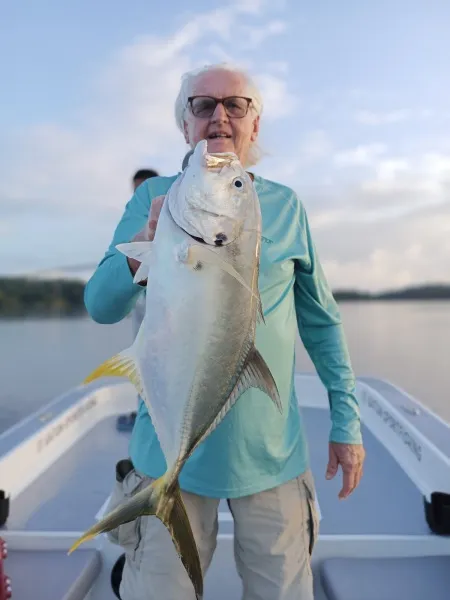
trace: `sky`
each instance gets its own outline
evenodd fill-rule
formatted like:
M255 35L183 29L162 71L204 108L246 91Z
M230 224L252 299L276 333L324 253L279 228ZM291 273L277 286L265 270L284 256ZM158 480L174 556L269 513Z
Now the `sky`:
M58 273L90 275L83 265L94 265L102 258L131 193L131 177L137 168L150 167L171 175L179 171L187 146L175 124L173 106L183 72L210 63L228 61L247 68L259 84L265 102L259 139L266 155L253 171L293 188L305 206L321 262L332 287L377 291L430 282L450 282L450 35L450 3L446 0L345 0L301 1L231 0L158 3L158 15L148 1L80 0L70 4L47 0L0 2L2 17L0 24L0 274L42 273L72 265Z

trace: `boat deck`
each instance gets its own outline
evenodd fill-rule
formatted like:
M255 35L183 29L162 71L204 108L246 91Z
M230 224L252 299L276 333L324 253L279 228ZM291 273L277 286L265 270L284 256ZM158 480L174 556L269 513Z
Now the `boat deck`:
M115 476L115 462L128 455L129 434L117 431L115 427L115 417L108 417L85 434L70 450L64 454L40 477L15 499L11 506L8 529L17 530L40 531L84 531L94 523L96 514L101 508L112 489ZM40 504L35 504L38 497Z
M426 534L428 530L424 516L422 495L391 455L366 427L362 428L367 455L364 482L345 503L338 501L337 497L341 484L341 475L331 482L324 479L328 456L329 414L327 410L318 408L303 408L302 413L309 441L311 466L315 478L320 509L322 514L321 534ZM116 431L114 417L108 417L83 437L12 503L8 529L35 531L84 531L91 526L112 489L114 482L116 461L127 456L130 434ZM225 520L229 511L225 502L220 506ZM223 532L229 529L224 519L221 523Z
M332 482L324 479L328 457L329 409L320 407L305 406L301 408L309 445L311 467L315 480L321 516L320 537L313 558L315 578L315 600L420 600L425 597L420 581L425 580L430 600L447 600L450 587L450 542L432 535L425 519L423 493L369 427L363 424L363 435L367 455L363 482L347 501L339 501L338 494L342 484L341 472ZM68 450L64 452L36 479L12 500L9 519L0 532L0 537L12 533L13 546L4 568L13 581L13 595L24 600L40 597L50 600L83 600L88 590L94 585L90 600L112 600L110 581L111 568L122 549L97 538L98 550L91 543L67 557L67 539L75 538L93 524L112 490L115 478L115 463L128 455L129 433L116 431L116 413L105 417L101 416L95 426L78 436ZM233 522L226 503L222 500L219 510L219 543L205 581L205 600L222 600L241 597L242 587L234 565L233 550ZM369 384L399 409L405 405L405 396L389 385L375 380ZM445 452L445 424L435 420L439 434L432 439L441 452ZM37 541L43 533L54 540L47 549L34 540L30 549L22 544L20 535ZM434 417L430 414L426 427L432 428ZM404 418L415 419L413 411Z

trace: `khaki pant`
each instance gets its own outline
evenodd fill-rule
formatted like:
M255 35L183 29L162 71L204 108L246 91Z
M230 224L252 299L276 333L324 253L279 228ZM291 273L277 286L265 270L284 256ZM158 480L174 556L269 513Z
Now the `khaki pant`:
M309 470L300 476L278 487L249 496L230 500L229 504L234 520L234 551L237 569L243 584L243 600L313 600L313 588L310 558L318 533L318 519L315 503L315 489L312 475ZM169 534L158 518L144 516L131 523L122 525L108 534L109 540L123 547L126 557L120 592L122 600L194 600L195 596L192 585L176 552ZM210 565L216 545L218 526L218 510L219 500L182 492L183 498L197 545L204 575ZM108 512L133 494L151 483L151 479L141 475L133 469L129 460L118 462L118 479L108 508ZM228 597L227 590L218 590L215 600L240 600Z

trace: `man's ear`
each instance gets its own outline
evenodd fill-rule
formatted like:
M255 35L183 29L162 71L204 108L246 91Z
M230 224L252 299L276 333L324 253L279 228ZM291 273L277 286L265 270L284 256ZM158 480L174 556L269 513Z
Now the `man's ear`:
M260 123L260 117L259 115L254 119L253 124L253 129L251 137L251 141L254 142L256 141L259 133Z

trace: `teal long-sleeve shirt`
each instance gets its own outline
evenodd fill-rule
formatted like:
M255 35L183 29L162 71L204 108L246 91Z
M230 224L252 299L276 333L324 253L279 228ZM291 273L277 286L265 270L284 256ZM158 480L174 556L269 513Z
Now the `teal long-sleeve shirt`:
M253 388L245 392L219 425L191 456L181 473L180 484L183 489L202 495L227 498L238 497L271 488L301 474L309 465L308 447L294 387L295 343L298 332L322 382L328 391L331 418L330 441L346 443L362 443L359 409L355 393L355 378L351 366L339 311L325 277L312 239L305 209L296 195L290 188L255 175L254 182L261 206L263 225L259 286L266 324L257 324L256 346L266 361L277 383L284 412L279 414L270 399L261 391ZM176 177L153 177L143 183L132 196L116 229L111 244L85 288L85 305L92 318L99 323L115 323L124 318L134 306L139 295L145 293L145 288L134 283L125 256L116 250L116 244L129 241L146 224L152 199L166 193ZM130 443L130 455L137 470L151 477L159 477L165 472L166 464L151 419L141 399ZM151 272L146 285L151 286Z

